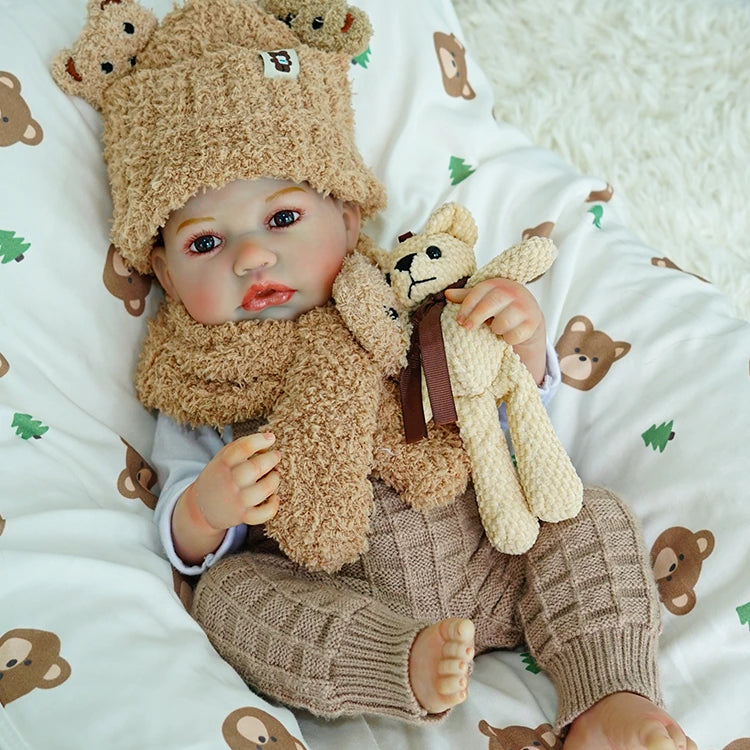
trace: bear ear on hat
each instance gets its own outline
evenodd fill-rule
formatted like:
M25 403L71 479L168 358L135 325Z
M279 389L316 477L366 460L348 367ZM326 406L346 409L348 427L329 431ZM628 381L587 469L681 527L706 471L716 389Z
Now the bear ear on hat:
M345 53L352 56L359 55L367 49L373 31L367 14L359 8L347 5L346 0L259 0L260 7L286 24L303 43L325 51Z
M133 0L90 0L83 30L71 49L66 49L57 54L51 64L52 76L61 89L69 94L81 97L97 109L101 109L104 93L111 83L131 71L135 65L137 56L145 47L158 23L154 14Z

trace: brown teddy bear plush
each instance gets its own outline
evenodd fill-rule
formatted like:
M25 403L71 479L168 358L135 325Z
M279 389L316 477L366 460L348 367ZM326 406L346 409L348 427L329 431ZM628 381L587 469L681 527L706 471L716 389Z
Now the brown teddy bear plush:
M287 24L297 37L304 43L317 48L335 52L345 52L352 56L359 55L366 50L372 33L372 29L367 15L359 9L339 0L259 0L259 5L265 10Z
M130 72L136 64L138 55L145 47L157 26L157 20L153 13L133 0L89 0L86 26L72 48L63 50L53 60L51 69L54 79L65 92L83 98L97 109L101 109L104 91L117 79Z
M468 330L456 322L459 305L447 302L438 319L445 344L447 370L461 437L471 461L471 471L482 521L489 539L499 551L516 554L530 549L538 533L538 520L559 521L576 515L582 504L582 484L555 434L531 376L509 344L485 326ZM400 307L410 312L463 277L468 288L488 278L503 277L524 283L544 273L553 261L557 250L548 238L532 237L502 253L477 272L473 248L477 239L476 224L466 208L449 202L433 213L422 234L409 237L390 252L371 247L371 255L386 275ZM424 418L441 422L445 407L438 398L420 396L420 375L418 359L416 373L417 409L424 409ZM501 401L506 403L509 430L516 456L517 474L512 464L496 410ZM402 394L410 391L402 376ZM423 350L424 370L430 375Z

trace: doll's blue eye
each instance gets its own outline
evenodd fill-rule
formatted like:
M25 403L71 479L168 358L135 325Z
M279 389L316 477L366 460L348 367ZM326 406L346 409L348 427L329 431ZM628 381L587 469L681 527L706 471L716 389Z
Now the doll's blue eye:
M442 255L441 249L436 246L430 246L426 249L426 253L429 258L433 260L440 258Z
M105 74L109 74L113 71L114 67L111 62L103 62L101 65L101 69Z
M131 35L135 32L135 28L133 24L129 22L125 22L123 25L123 29L126 34Z
M317 17L313 19L312 23L312 27L315 31L323 27L324 23L324 19L321 17Z

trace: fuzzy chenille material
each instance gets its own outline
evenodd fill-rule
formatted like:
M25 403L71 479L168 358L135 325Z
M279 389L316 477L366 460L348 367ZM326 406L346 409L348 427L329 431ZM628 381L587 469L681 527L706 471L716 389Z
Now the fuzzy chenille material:
M376 474L403 495L406 502L421 510L453 502L466 488L470 466L457 431L452 426L433 429L430 440L411 445L405 444L396 381L389 377L404 350L404 329L388 315L367 281L369 271L380 280L380 291L391 291L375 268L356 253L347 259L334 287L337 303L311 310L294 321L237 321L208 327L192 320L182 304L166 299L150 324L137 369L136 386L140 401L182 423L213 426L234 425L234 438L248 431L248 422L263 424L277 436L275 446L281 451L279 496L283 499L278 513L265 527L292 560L314 570L335 571L367 550L373 499L369 475ZM363 329L362 344L355 338L348 325Z
M104 122L103 140L113 202L112 242L129 264L141 274L151 273L150 255L158 232L172 212L203 188L218 188L234 180L268 177L307 183L319 192L359 204L366 218L385 206L385 190L362 160L354 140L354 119L348 75L351 57L345 52L319 49L303 44L287 25L254 3L231 0L190 0L173 11L155 28L153 16L147 13L134 34L121 34L122 23L107 23L110 5L91 4L87 24L70 55L67 50L53 63L53 75L64 89L81 95L101 110ZM128 63L105 75L98 63L89 77L77 73L89 59L127 58ZM134 12L139 5L122 0Z

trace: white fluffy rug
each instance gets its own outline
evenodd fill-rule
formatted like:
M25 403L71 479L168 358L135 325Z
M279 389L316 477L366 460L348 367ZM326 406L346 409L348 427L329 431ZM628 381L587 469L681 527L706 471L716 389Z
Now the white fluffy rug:
M558 152L581 171L608 179L628 207L628 225L649 244L684 269L708 278L728 296L734 314L750 321L750 0L559 0L543 4L537 0L453 0L465 33L464 44L494 85L497 118L520 127L538 144Z

